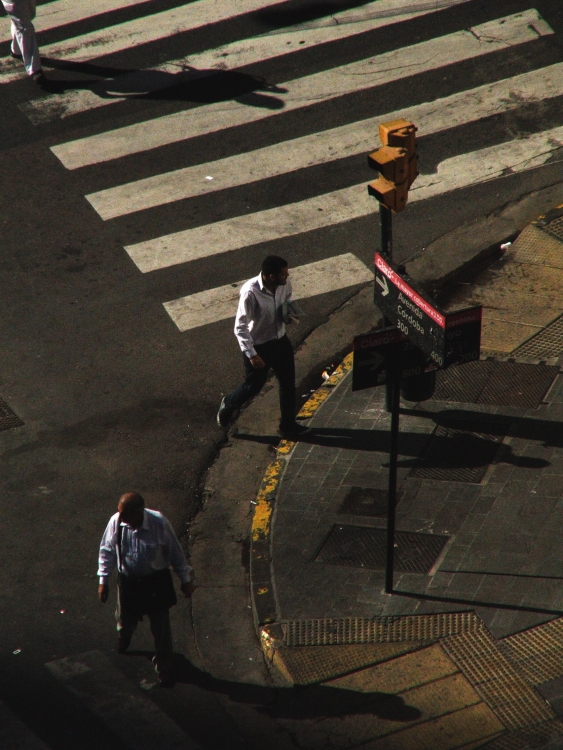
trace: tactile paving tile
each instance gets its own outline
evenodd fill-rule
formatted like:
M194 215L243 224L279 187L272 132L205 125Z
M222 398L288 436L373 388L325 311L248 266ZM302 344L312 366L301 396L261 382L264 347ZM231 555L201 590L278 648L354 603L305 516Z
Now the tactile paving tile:
M555 714L549 706L524 679L510 662L502 653L492 636L484 628L480 631L443 639L441 645L504 725L513 731L530 727L555 718Z
M546 359L552 357L559 357L563 352L563 315L561 315L514 350L511 354L517 357L540 359Z
M383 570L386 566L387 530L357 526L334 524L314 561L327 564ZM399 572L427 573L432 568L448 540L449 536L411 532L395 531L394 569Z
M529 750L532 748L543 748L552 740L563 737L563 722L558 719L550 721L544 722L532 728L509 733L502 736L485 746L487 750Z
M340 645L287 647L279 649L275 652L275 665L292 683L300 685L313 684L326 681L402 655L426 645L422 642L405 642L395 643L381 643L365 645Z
M7 430L16 427L22 426L24 423L11 409L4 401L0 399L0 431Z
M546 224L546 228L549 232L553 234L561 240L563 241L563 216L560 216Z
M347 493L342 504L338 510L338 514L354 515L370 517L386 517L388 510L388 490L372 488L352 487ZM398 504L402 498L404 493L400 491L397 491L396 503Z
M557 268L563 268L563 242L555 236L552 228L559 219L547 225L548 232L534 224L529 225L518 237L511 250L512 257L516 262L547 266Z
M539 685L552 679L563 676L563 618L558 618L549 622L507 637L499 641L498 645L511 661L531 685Z
M357 644L402 642L407 641L427 642L462 633L478 632L484 629L483 624L473 612L466 611L431 615L381 616L370 618L353 617L292 620L280 622L286 646L312 646L338 644Z

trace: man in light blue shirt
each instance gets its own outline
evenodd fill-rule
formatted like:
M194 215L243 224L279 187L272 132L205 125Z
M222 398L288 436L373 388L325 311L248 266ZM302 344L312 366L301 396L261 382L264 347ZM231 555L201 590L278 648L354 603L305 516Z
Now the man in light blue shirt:
M103 604L107 602L109 590L108 581L114 567L118 568L118 590L116 614L118 635L117 651L125 654L130 643L133 633L145 614L148 616L155 643L156 654L153 660L160 681L163 685L172 684L171 667L173 649L169 615L169 607L177 603L170 571L170 565L180 579L182 593L189 598L194 590L191 580L192 568L188 565L181 547L169 521L159 512L145 508L144 500L139 494L130 492L121 496L117 511L109 521L100 545L98 574L99 578L98 597Z
M267 379L271 368L279 382L279 393L281 416L279 430L282 437L295 438L310 430L295 421L295 370L293 349L285 331L284 306L292 302L292 291L287 260L271 254L264 259L260 274L246 282L241 289L234 331L242 351L246 378L240 386L222 400L217 416L218 425L224 429L230 425L234 411L260 392Z

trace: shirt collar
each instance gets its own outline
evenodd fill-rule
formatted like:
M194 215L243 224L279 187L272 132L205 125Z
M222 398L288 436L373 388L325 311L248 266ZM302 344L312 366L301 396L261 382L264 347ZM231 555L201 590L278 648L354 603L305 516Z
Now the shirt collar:
M267 290L265 291L270 291L265 285L263 279L262 273L260 273L256 278L256 280L261 290L262 291Z

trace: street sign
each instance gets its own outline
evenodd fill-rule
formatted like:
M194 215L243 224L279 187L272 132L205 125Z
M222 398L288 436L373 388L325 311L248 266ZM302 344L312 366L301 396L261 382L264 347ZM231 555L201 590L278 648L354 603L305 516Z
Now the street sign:
M433 300L412 281L406 273L400 272L391 261L376 253L375 258L375 303L386 317L406 336L415 344L441 369L479 359L481 334L482 307L478 306L451 313L447 313L440 309Z
M391 327L355 337L353 347L353 379L352 390L356 391L385 384L389 376L393 374L400 374L401 380L406 380L419 376L425 372L437 369L437 365L428 358L421 349L412 343L407 336L395 327Z

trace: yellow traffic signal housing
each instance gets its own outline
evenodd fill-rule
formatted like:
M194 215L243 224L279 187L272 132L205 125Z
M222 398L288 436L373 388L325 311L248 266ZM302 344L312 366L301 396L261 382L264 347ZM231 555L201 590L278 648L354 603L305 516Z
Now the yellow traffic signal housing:
M395 212L400 212L405 208L408 195L408 189L406 181L397 185L380 176L378 179L368 184L368 194L374 197L388 208Z
M417 128L410 122L402 119L379 124L379 132L383 148L368 154L368 165L380 173L380 178L368 185L368 193L395 212L401 211L405 208L408 197L408 190L418 175L417 167L416 142L416 134Z
M368 155L368 165L379 172L388 182L401 183L408 178L408 155L406 150L402 148L398 148L385 146Z

